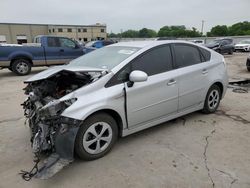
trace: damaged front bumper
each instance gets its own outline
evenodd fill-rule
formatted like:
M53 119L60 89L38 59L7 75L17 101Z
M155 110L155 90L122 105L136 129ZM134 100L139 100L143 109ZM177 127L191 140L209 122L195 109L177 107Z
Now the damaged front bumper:
M81 123L81 121L74 119L61 116L62 111L68 107L76 101L76 99L72 99L67 101L60 101L55 99L47 100L45 105L34 97L35 96L31 93L26 101L22 104L24 109L25 115L29 123L30 128L31 132L31 143L33 152L39 161L45 156L46 158L40 162L43 162L38 165L36 163L36 172L28 173L26 171L26 175L29 178L23 178L28 180L34 177L42 179L47 179L51 177L65 166L72 162L74 159L74 145L76 136Z
M80 127L69 127L65 128L65 123L58 132L56 136L55 143L55 149L54 153L51 153L49 157L45 159L44 159L35 176L35 178L43 179L47 179L51 177L58 172L64 167L74 161L74 144L76 135L79 128Z

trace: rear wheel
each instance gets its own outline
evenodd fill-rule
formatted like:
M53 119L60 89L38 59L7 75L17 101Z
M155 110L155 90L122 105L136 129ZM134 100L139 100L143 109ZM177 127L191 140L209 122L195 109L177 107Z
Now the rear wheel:
M232 49L227 53L231 55L232 55L234 50Z
M250 67L247 67L247 69L250 73Z
M18 75L22 75L21 76L29 74L31 70L31 64L28 60L24 59L16 59L18 60L14 60L14 62L13 62L11 67L12 71Z
M212 85L208 91L205 101L204 107L202 111L207 114L212 113L216 111L219 105L221 97L221 92L220 88L216 85Z
M75 150L77 154L81 159L86 160L94 160L102 157L108 153L116 142L118 135L118 130L116 121L109 115L105 113L100 113L94 115L90 117L86 120L84 122L81 126L78 132L76 139L75 146Z

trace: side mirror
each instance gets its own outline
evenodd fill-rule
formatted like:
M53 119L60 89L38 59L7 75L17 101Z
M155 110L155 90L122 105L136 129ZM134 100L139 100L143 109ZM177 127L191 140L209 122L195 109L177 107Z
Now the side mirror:
M148 79L148 75L144 72L143 71L135 70L136 71L132 71L129 76L129 80L132 82L142 82L147 80Z

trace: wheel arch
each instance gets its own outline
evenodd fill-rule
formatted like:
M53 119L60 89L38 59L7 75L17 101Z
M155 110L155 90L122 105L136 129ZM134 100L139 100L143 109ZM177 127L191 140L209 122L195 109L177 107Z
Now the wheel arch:
M211 85L209 88L210 88L214 85L218 86L219 87L221 92L221 96L220 97L222 98L224 91L224 87L222 83L223 82L217 81L212 84Z
M85 120L91 116L92 116L99 113L105 113L111 116L116 121L118 128L119 137L123 136L122 135L123 125L124 124L122 119L119 113L116 111L112 109L100 109L102 110L98 110L88 115L85 119Z
M31 57L24 55L20 55L22 56L15 56L11 58L10 63L10 67L12 67L12 65L14 62L15 61L21 59L23 59L28 60L31 65L32 66L33 66L33 62Z

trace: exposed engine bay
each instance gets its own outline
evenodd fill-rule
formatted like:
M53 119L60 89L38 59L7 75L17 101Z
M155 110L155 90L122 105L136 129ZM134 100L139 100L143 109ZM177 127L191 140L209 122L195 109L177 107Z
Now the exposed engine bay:
M60 115L65 109L74 103L78 99L74 98L64 101L59 101L60 98L72 92L97 80L103 76L104 72L76 72L65 70L63 70L45 79L28 82L26 87L24 88L25 94L29 96L22 105L24 110L24 114L27 119L31 132L31 139L30 139L33 152L36 158L40 160L41 156L50 156L40 169L37 167L37 172L26 172L22 174L24 179L28 180L35 176L42 179L46 179L53 175L70 162L73 161L74 145L74 137L76 134L80 124L80 120L63 117ZM58 163L56 167L52 168L54 163Z

